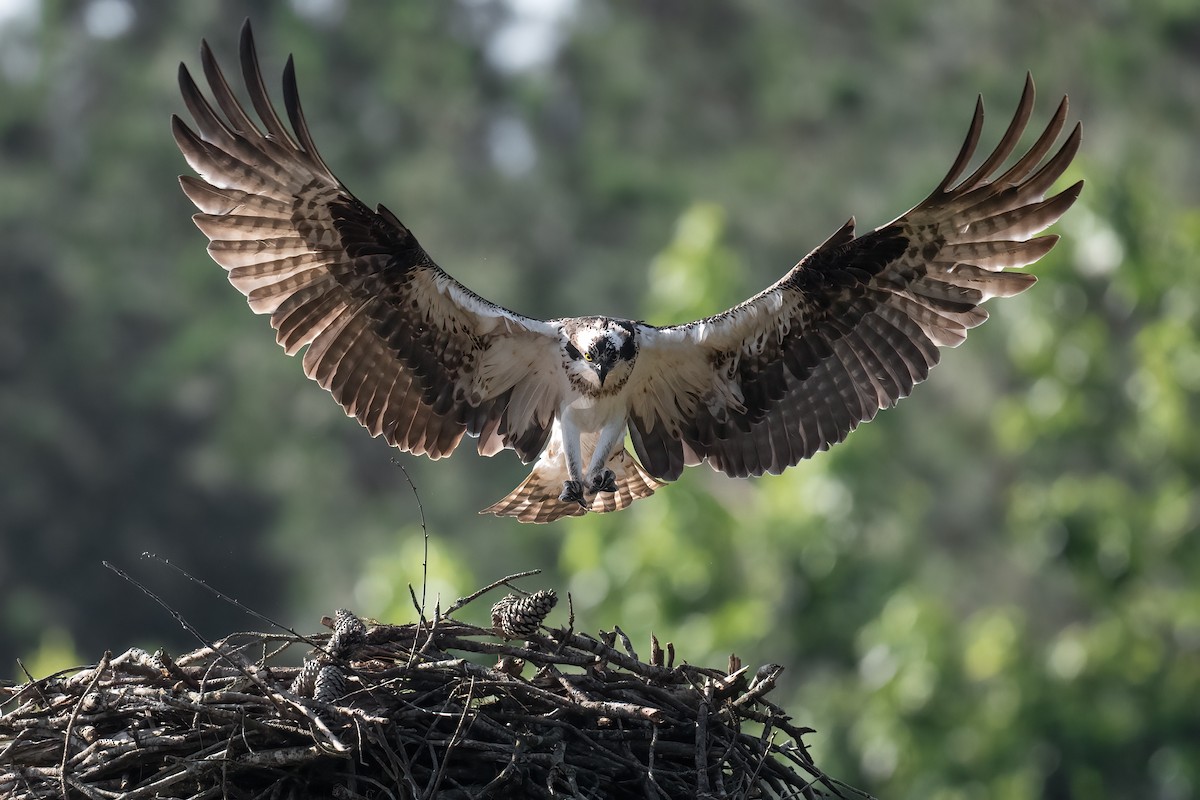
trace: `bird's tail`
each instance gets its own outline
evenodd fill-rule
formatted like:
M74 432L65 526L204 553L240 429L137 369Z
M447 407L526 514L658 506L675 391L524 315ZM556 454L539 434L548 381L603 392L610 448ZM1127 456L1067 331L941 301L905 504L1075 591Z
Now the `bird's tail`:
M479 513L515 517L522 522L547 523L565 516L580 516L589 510L595 512L608 512L623 509L637 499L648 497L664 484L647 473L630 452L622 447L607 460L606 467L614 472L617 491L585 495L589 505L587 509L575 502L563 502L559 498L569 474L561 450L552 446L546 450L536 463L530 475L506 497ZM588 455L585 441L585 457Z

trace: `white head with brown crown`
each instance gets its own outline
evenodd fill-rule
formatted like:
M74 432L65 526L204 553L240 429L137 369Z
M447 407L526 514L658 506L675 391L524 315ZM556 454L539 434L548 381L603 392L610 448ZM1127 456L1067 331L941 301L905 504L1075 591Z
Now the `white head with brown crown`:
M611 396L620 392L631 375L638 352L637 326L631 321L604 317L582 317L562 321L561 327L562 350L564 361L564 369L573 387L583 395L591 397Z

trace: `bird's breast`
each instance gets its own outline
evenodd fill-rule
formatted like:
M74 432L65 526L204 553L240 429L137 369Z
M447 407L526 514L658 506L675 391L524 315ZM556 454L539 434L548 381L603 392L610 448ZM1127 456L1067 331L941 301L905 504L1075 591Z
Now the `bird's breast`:
M593 395L579 395L566 404L562 411L562 416L566 417L583 432L597 432L619 418L624 418L627 412L626 403L618 396L597 397Z

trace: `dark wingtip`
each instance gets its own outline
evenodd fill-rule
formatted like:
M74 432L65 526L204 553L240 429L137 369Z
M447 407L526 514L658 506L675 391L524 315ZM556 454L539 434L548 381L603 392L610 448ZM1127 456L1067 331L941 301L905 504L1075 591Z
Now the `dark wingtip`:
M980 92L977 98L968 133L952 166L927 200L934 198L947 192L951 186L962 174L974 153L979 141L985 113L983 96Z
M239 41L239 55L243 63L256 60L256 51L253 32L250 20L247 16L240 30Z
M207 39L201 39L200 51L202 63L207 60L211 61L215 61L215 57L212 48Z
M194 81L191 76L189 71L185 63L181 61L177 71L177 80L181 90L186 91L189 86L194 85Z
M181 148L183 147L183 142L194 145L198 142L198 138L183 119L176 114L172 113L170 120L172 132L174 138Z

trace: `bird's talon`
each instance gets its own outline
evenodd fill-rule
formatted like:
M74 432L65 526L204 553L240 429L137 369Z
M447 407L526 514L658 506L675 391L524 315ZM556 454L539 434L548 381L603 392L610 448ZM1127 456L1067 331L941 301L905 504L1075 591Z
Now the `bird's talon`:
M591 487L594 492L603 492L612 493L617 491L616 480L615 473L610 469L605 469L591 480Z
M582 485L580 481L568 480L563 483L563 490L559 497L560 501L568 503L577 503L582 507L587 508L587 504L584 498L584 494Z

